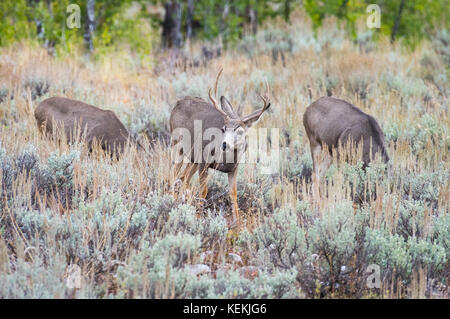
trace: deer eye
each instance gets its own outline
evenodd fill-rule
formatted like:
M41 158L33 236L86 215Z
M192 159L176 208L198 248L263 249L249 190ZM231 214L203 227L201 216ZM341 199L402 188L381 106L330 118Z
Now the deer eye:
M224 132L225 134L226 127L225 126L221 128L223 129L221 129L223 134Z

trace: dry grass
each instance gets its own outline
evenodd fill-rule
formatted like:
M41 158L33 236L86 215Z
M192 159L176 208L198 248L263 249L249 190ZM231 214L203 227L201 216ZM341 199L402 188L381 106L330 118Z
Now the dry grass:
M80 155L73 165L73 188L69 194L77 194L77 203L93 203L102 196L102 192L120 193L129 208L145 200L148 194L171 194L172 177L169 151L163 142L144 140L144 147L150 151L147 155L130 146L117 162L102 154L89 155L83 144L69 145L65 142L58 143L38 132L32 112L44 97L59 95L80 100L115 111L127 127L132 128L134 114L142 107L150 113L149 118L163 118L162 125L167 127L167 115L179 97L187 94L183 88L191 86L204 97L220 66L224 69L219 88L244 115L258 107L257 93L261 87L263 76L267 76L271 85L273 105L257 126L280 128L282 148L286 152L282 158L280 172L277 176L270 177L258 175L255 165L244 165L239 174L239 201L249 230L256 229L276 208L296 208L299 202L306 201L314 207L313 216L318 219L323 218L324 212L340 203L352 203L351 197L355 190L340 162L330 174L327 198L315 207L311 195L311 184L304 174L288 174L309 156L309 148L302 122L303 111L311 102L328 93L351 102L376 118L385 131L394 127L399 131L399 138L388 138L388 152L392 162L391 179L382 174L365 183L369 196L362 208L355 207L355 224L364 210L370 212L369 227L376 230L385 224L392 233L399 221L399 200L408 196L403 186L402 175L441 172L449 173L448 153L450 142L448 108L448 97L441 94L436 87L427 81L417 90L408 79L420 79L423 71L420 61L424 53L433 51L431 45L426 43L410 53L388 43L378 43L378 49L365 53L346 38L334 46L331 38L323 40L319 53L312 47L286 53L283 60L274 61L271 54L259 53L250 58L236 50L228 50L220 57L209 62L207 66L187 67L181 62L174 65L172 69L156 74L151 67L139 64L130 56L105 56L95 63L82 56L52 58L41 48L28 44L20 44L0 51L0 86L15 97L0 102L0 146L12 157L19 156L30 144L34 146L40 162L46 164L51 153L66 154L78 149ZM49 209L68 217L73 211L72 198L60 198L53 193L41 194L32 185L32 177L23 174L14 180L12 187L13 201L6 200L0 219L0 225L5 224L15 210L26 208L43 213ZM413 272L412 283L406 285L394 272L384 279L379 296L392 298L408 296L417 297L432 296L425 270L421 267ZM209 209L229 215L231 207L227 197L222 193L227 190L224 176L217 171L210 179ZM432 223L432 216L448 213L449 193L448 178L434 190L438 194L436 202L427 203L422 227L427 230ZM239 247L236 242L237 234L230 232L227 242L220 245L221 254L238 250L245 262L251 263L252 253ZM309 25L298 16L290 27L278 22L269 27L276 27L289 33L301 29L308 35L311 31ZM405 132L412 129L423 130L436 129L423 137L423 147L417 148L416 140L408 140ZM26 86L28 80L48 82L48 91L42 96L33 96L32 87ZM197 206L198 211L203 212L196 198L196 177L191 188L180 201ZM28 240L17 226L14 238L18 241L23 240L23 247L29 246ZM389 86L389 79L400 75L400 84L404 92ZM433 127L422 128L425 113L434 122ZM329 21L322 34L334 32L335 24ZM151 64L163 63L163 57L154 55ZM14 244L10 244L7 256L16 255ZM127 252L117 258L126 263L131 252ZM94 281L99 280L87 270L90 266L86 264L83 269ZM437 73L446 66L441 64L429 72ZM340 296L336 289L331 286L331 296ZM191 49L194 55L199 49L195 43ZM184 74L187 83L178 83ZM96 236L86 231L86 238ZM256 189L245 185L258 185ZM0 237L7 241L5 233Z

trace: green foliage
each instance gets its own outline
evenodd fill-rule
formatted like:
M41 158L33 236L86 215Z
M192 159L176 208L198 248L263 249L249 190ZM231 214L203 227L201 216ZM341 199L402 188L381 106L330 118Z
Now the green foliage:
M343 292L350 288L347 284L350 273L359 272L362 277L369 264L377 264L382 271L383 281L395 274L408 282L412 280L412 273L419 266L426 270L429 276L441 280L445 274L445 265L448 260L449 231L447 213L435 218L428 225L425 214L428 212L422 202L410 201L403 201L399 210L399 219L394 232L388 231L389 224L387 218L380 219L383 224L380 228L374 229L369 227L373 206L364 208L355 213L350 203L337 204L321 212L320 216L313 212L307 202L299 202L296 211L288 209L278 210L263 220L260 226L251 233L243 231L239 240L239 245L253 253L252 261L256 264L263 265L269 270L277 270L298 269L297 281L300 285L302 291L311 296L317 295L317 284L320 294L334 289ZM352 287L359 293L366 289L364 280Z
M42 176L46 177L53 178L55 183L60 187L66 187L71 186L73 173L73 166L74 162L79 158L79 152L76 151L69 154L63 154L60 156L55 153L50 154L47 165L40 168Z
M402 176L403 187L405 194L407 194L409 198L422 201L433 206L437 206L437 202L439 198L440 193L445 190L442 188L448 185L448 180L450 173L448 169L443 167L433 172L425 172L417 173L413 172L406 174Z
M0 7L3 17L0 22L0 47L25 39L37 40L48 48L72 52L81 46L86 28L87 14L87 1L79 3L81 15L81 28L67 28L66 21L70 13L65 11L71 2L67 0L37 1L14 0L3 0ZM112 49L117 50L128 47L134 50L142 57L149 53L159 29L163 22L163 16L156 14L151 14L145 9L149 3L160 6L166 2L160 0L146 1L95 0L95 17L94 46L98 55ZM300 5L298 1L288 0L235 0L231 1L213 0L194 1L193 24L193 35L200 39L214 40L218 38L226 44L248 36L246 30L255 27L250 25L250 11L255 13L256 25L280 16L289 22L291 12ZM384 34L391 36L398 20L397 37L404 37L409 45L423 38L435 33L435 27L444 28L440 34L445 38L445 33L448 28L449 17L444 2L427 0L415 1L405 1L401 16L399 17L400 0L382 1L378 3L381 9L381 28L375 31L375 35ZM320 27L327 16L336 16L359 43L364 45L368 33L358 33L355 22L359 19L365 20L368 15L365 8L372 2L364 0L344 0L320 1L307 0L303 2L303 7L311 19L316 30ZM277 37L279 41L271 41L277 47L267 48L273 53L293 50L292 40L275 30L267 31L264 37ZM185 38L187 19L187 0L178 0L182 10L181 30Z
M125 46L129 47L142 55L146 55L150 53L155 35L149 24L148 17L145 12L144 6L139 3L128 0L124 1L119 0L109 1L102 1L96 0L96 5L95 9L97 25L95 32L94 47L99 48L101 52L108 48L112 48L118 50Z
M142 133L146 134L148 138L152 141L161 141L168 142L170 138L169 131L167 124L169 115L168 109L164 109L156 107L153 103L150 105L144 101L139 101L139 105L137 106L137 110L131 114L129 121L132 123L127 123L127 120L122 122L129 124L126 126L130 127L130 131L136 136Z
M311 0L306 0L304 4L306 12L308 13L311 18L313 22L313 26L317 28L322 25L324 18L328 16L335 16L339 19L347 23L347 28L348 26L355 37L355 23L357 18L365 13L365 8L364 1L333 0L324 2L319 2Z
M297 271L293 269L286 271L276 271L272 273L262 272L253 280L245 279L237 272L226 272L220 271L212 284L213 289L209 290L212 291L206 296L209 298L235 298L239 299L246 298L294 298L299 296L295 288L295 282Z
M389 89L396 91L400 94L405 97L420 96L424 96L429 91L424 82L423 79L415 77L408 76L407 74L393 74L387 70L386 72L382 74L381 78L386 84Z
M200 245L199 237L189 235L182 233L175 235L169 235L157 242L151 247L145 242L140 252L131 257L129 264L126 266L120 266L117 273L118 277L119 286L122 291L127 297L140 296L144 298L171 297L181 297L184 292L184 287L187 280L194 279L194 275L182 269L183 265L189 257L199 249Z
M367 229L366 236L366 247L368 254L368 262L377 264L381 267L385 276L387 276L395 271L398 276L405 280L411 280L411 273L414 267L419 265L426 268L435 278L440 277L438 271L444 270L445 264L448 259L448 251L442 246L430 239L421 239L414 237L410 237L406 240L397 234L391 234L385 230Z
M368 229L366 232L366 247L369 257L368 256L369 263L373 263L379 265L381 269L383 269L384 274L392 273L394 269L400 273L401 273L404 278L410 277L411 267L411 257L407 248L406 243L402 237L396 234L390 234L386 230L372 229Z
M433 217L434 230L433 228L435 239L436 237L436 242L444 248L446 253L449 254L450 252L450 215L448 214L443 213L438 216Z
M296 292L294 286L296 274L295 270L283 272L277 271L272 274L262 272L253 280L246 279L237 271L218 271L215 278L206 275L198 277L191 272L188 267L182 267L180 262L194 252L198 244L195 237L181 233L176 236L171 235L165 238L152 247L144 247L140 253L132 257L131 262L128 266L121 266L118 270L118 277L120 288L120 295L130 297L159 298L157 297L188 298L288 298L296 297ZM176 259L168 259L169 250Z
M440 125L437 119L428 114L424 114L418 122L412 123L407 122L401 126L399 124L392 121L387 121L385 127L385 136L388 141L401 142L406 142L411 145L414 154L419 154L427 150L427 144L436 145L444 148L449 146L448 133L447 127Z
M33 263L26 262L22 258L17 261L16 269L13 273L4 274L0 273L0 279L2 283L0 286L0 297L7 299L42 299L65 298L69 296L69 289L67 289L64 280L64 259L58 256L60 258L53 258L45 265L43 260L37 260Z
M208 84L208 78L204 75L189 75L185 72L178 74L178 76L170 83L164 83L162 78L161 81L164 85L172 85L178 97L191 96L197 96L201 97L206 95Z
M437 32L436 37L433 41L434 46L438 54L442 56L447 65L450 65L450 52L448 48L449 48L450 38L450 33L448 29L442 29Z
M4 18L0 22L0 46L4 46L23 39L36 39L49 49L54 48L65 51L73 52L79 48L83 41L87 21L86 0L76 4L80 7L80 28L69 28L66 21L73 12L67 12L67 8L72 2L68 0L56 0L48 1L4 0L0 5L0 10ZM126 44L141 54L148 54L151 48L153 33L140 6L137 11L132 5L133 1L108 1L96 0L95 5L95 18L96 24L94 34L94 44L100 54L110 48L117 49Z
M281 209L275 211L270 217L266 217L261 225L251 235L247 232L242 233L240 239L240 244L244 246L250 246L256 253L255 257L259 264L265 265L270 271L272 267L286 270L291 268L306 258L306 249L305 232L300 226L295 211L288 209Z
M5 0L0 3L0 10L2 17L0 20L0 46L5 46L15 41L19 41L26 38L36 37L36 29L32 27L33 23L29 18L31 14L31 8L28 7L26 0Z
M367 167L363 167L364 165L363 161L359 161L354 165L347 163L343 163L342 172L344 176L344 180L351 186L352 192L352 197L355 201L359 202L367 200L376 196L376 188L381 182L385 187L389 180L383 178L386 171L387 166L384 162L374 161L370 162ZM335 166L331 166L326 175L327 179L331 182L334 174L337 169Z
M259 54L267 54L272 55L273 60L275 61L280 58L282 59L285 53L292 53L294 48L295 42L293 35L283 30L277 29L267 29L260 32L254 35L245 35L242 40L238 42L238 46L240 50L244 51L248 56L252 57Z
M353 215L353 211L350 205L346 203L342 205L338 205L333 209L325 211L322 219L317 220L310 229L308 234L310 246L312 250L327 258L330 267L335 269L329 269L335 272L339 270L353 254L357 243L356 238L356 229Z
M278 210L264 220L258 228L254 230L252 234L245 232L241 234L239 244L253 252L254 263L265 265L268 270L279 270L298 269L297 281L303 291L312 297L315 293L316 283L320 282L324 292L331 287L335 288L346 281L346 277L342 270L350 265L354 255L360 253L360 243L364 235L356 223L350 203L339 204L322 212L322 216L318 217L311 209L307 202L299 202L295 210L289 209Z
M137 62L131 70L109 73L108 66L83 56L80 60L67 59L70 68L57 69L61 60L46 55L33 44L18 53L6 47L0 59L5 80L0 85L0 242L0 298L115 298L129 297L226 298L373 297L386 296L386 289L400 286L402 296L411 296L419 270L425 272L426 297L435 297L433 282L445 286L449 277L450 221L447 205L449 172L446 162L449 145L446 117L448 82L448 30L442 28L432 42L426 42L411 54L393 45L391 52L375 47L373 41L382 31L357 31L356 43L351 44L342 29L333 26L312 32L305 21L286 26L278 22L252 36L247 32L246 1L229 1L231 13L225 20L221 14L224 6L218 1L203 1L194 17L201 20L195 35L199 38L226 37L227 41L238 39L237 50L223 51L218 64L234 62L218 88L240 107L256 105L261 78L267 77L273 92L272 116L261 120L267 125L281 128L280 173L272 176L261 174L254 165L241 165L238 174L238 201L242 220L249 229L238 233L227 226L231 211L227 174L211 174L206 201L201 208L193 187L177 199L171 196L167 150L158 144L147 154L133 157L133 152L116 161L91 155L81 145L69 145L69 152L54 152L61 147L37 134L30 108L50 94L63 94L97 105L111 106L132 134L146 133L151 140L165 139L171 103L184 95L206 96L208 86L214 79L215 71L203 64L192 70L177 66L170 72L155 75ZM344 96L377 117L388 141L391 158L389 165L375 161L363 170L362 163L334 165L327 171L328 192L319 204L313 200L311 183L312 159L301 121L302 111L315 97L329 93ZM28 1L2 1L7 17L0 21L2 45L9 45L16 40L37 38L34 13L46 24L45 37L37 39L41 44L65 50L82 43L84 30L60 30L62 1L34 1L28 16L16 15L15 29L8 25L15 10L28 5ZM148 30L141 19L160 21L126 1L111 9L106 1L96 1L98 27L93 37L99 54L125 46L145 53L146 43L139 45ZM366 284L369 264L379 265L383 289L369 289ZM285 1L260 2L279 5L266 11L255 2L262 23L272 16L283 15ZM359 63L358 57L375 64L386 59L386 70L375 74L352 68ZM74 266L81 268L81 288L72 289L66 284ZM351 14L356 2L349 0L342 19ZM134 54L119 54L133 63L137 60ZM341 2L334 1L321 5L336 9ZM336 70L325 66L325 59L336 64ZM51 19L47 4L51 2L55 19ZM131 109L128 102L116 102L122 98L131 100ZM407 29L400 29L399 36L406 36ZM72 63L80 72L71 73ZM132 16L137 21L134 26L129 23ZM6 102L9 93L16 95ZM29 105L28 90L33 100ZM10 63L15 71L9 74Z
M446 3L442 1L423 0L417 1L390 0L376 2L380 7L381 19L380 29L376 30L377 33L387 35L392 37L397 23L398 27L396 37L403 37L408 45L415 45L421 38L428 37L436 31L434 28L444 26L448 28L450 22ZM357 39L356 22L359 19L366 20L369 15L366 11L367 6L374 2L363 0L356 0L352 1L344 0L318 1L310 0L305 0L304 5L305 9L311 18L315 28L320 27L327 16L334 16L346 26L352 34L355 39ZM401 15L399 15L401 3L404 2Z
M446 2L429 0L411 1L404 1L404 6L400 19L398 16L402 0L396 0L394 1L383 1L379 3L382 15L381 33L392 36L392 35L397 18L399 20L398 27L398 36L403 36L408 44L412 45L422 38L435 33L435 27L444 27L448 28L450 19L448 13Z

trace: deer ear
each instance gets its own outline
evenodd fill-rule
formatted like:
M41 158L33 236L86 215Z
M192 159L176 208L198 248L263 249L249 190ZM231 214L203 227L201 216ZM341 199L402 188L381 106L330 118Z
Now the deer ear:
M230 116L231 118L235 119L239 118L235 111L234 111L232 106L230 102L223 96L221 96L220 101L222 110Z

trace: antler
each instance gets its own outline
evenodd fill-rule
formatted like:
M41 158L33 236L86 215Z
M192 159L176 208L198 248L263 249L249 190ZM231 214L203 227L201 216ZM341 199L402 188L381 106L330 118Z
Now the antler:
M263 109L262 107L260 115L269 108L271 103L270 98L270 87L268 83L267 78L265 78L266 88L266 95L264 96L263 97L260 93L259 96L262 100L264 104Z
M264 96L260 94L259 96L262 100L264 104L262 108L248 115L244 118L241 120L246 123L251 122L252 122L259 119L260 116L269 108L271 104L270 97L270 88L267 79L265 79L266 87L266 93Z
M218 103L216 99L211 95L211 88L209 88L208 92L209 98L216 109L218 111L226 118L229 118L229 115L220 108ZM214 96L217 96L217 91L218 81L221 74L222 74L223 68L221 68L217 76L214 89Z

